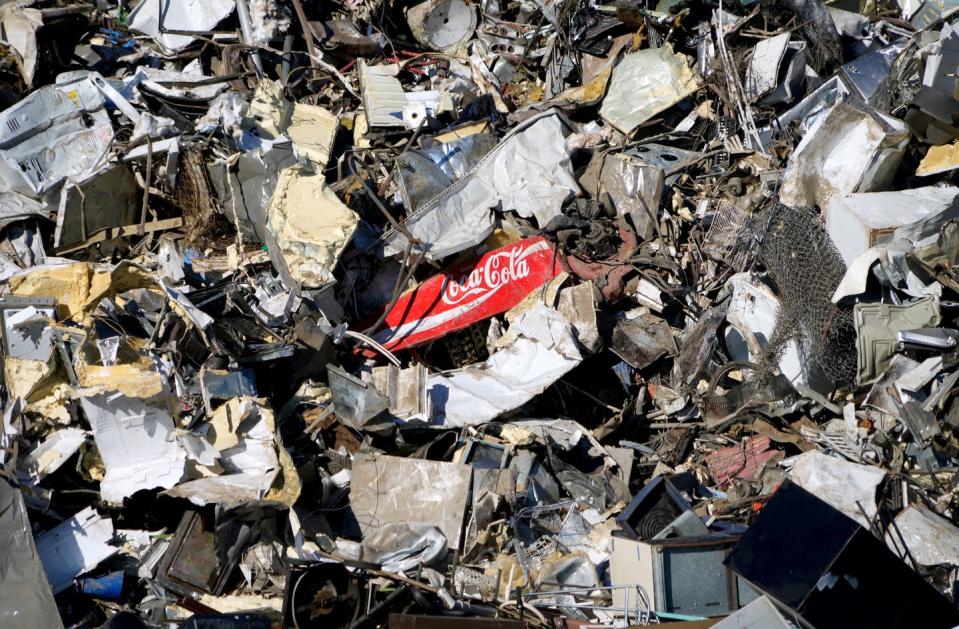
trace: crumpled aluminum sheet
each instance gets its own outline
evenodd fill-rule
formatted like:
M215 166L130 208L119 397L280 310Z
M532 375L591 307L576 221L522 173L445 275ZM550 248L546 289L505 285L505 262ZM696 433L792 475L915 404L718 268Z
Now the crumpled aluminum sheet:
M362 547L362 560L378 564L386 571L399 573L426 565L431 565L446 557L448 550L446 537L437 527L412 523L393 523L382 526L363 538Z
M621 132L628 134L640 125L694 92L698 87L685 55L674 53L668 46L655 49L644 49L628 55L614 68L607 94L600 109L600 115Z
M407 151L397 159L398 167L396 176L402 198L409 211L415 211L431 199L440 194L455 182L466 176L495 145L495 138L490 133L478 133L454 141L443 143L436 142L423 149Z
M601 193L609 194L618 216L629 216L638 236L642 241L651 238L654 232L654 221L658 219L659 208L665 181L665 172L661 167L643 164L627 156L614 155L606 159L601 170L599 186Z
M424 243L426 256L432 259L444 258L479 243L493 231L494 222L491 208L501 212L514 211L525 218L534 217L540 226L544 226L561 211L563 204L580 190L573 174L564 136L569 122L556 110L551 110L518 126L495 148L487 154L468 175L445 190L407 218L406 229ZM387 255L401 254L406 248L406 237L392 230L385 237Z
M919 503L908 506L895 517L895 528L891 527L887 530L886 537L887 545L901 556L906 548L915 561L924 566L931 566L944 564L959 565L959 529L947 520Z
M435 419L447 425L460 426L484 423L527 402L583 361L570 324L557 310L541 305L532 310L525 312L512 323L509 331L514 340L507 346L496 352L485 362L449 372L444 375L431 374L427 382Z
M789 473L789 478L798 485L869 529L871 520L876 516L878 509L876 499L877 488L886 476L886 471L880 468L857 464L814 450L797 456Z
M169 53L174 53L185 48L196 40L192 35L180 33L161 32L160 27L161 10L164 31L186 31L201 34L209 32L235 10L235 0L191 0L176 2L172 0L159 0L139 3L129 14L128 23L131 30L137 31L149 36Z

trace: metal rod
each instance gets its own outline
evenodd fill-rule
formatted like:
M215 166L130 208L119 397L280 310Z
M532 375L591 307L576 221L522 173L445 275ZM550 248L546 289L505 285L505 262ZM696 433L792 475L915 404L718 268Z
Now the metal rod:
M293 6L295 11L306 41L307 49L311 67L317 70L317 59L313 41L312 30L308 22L300 0L292 0Z

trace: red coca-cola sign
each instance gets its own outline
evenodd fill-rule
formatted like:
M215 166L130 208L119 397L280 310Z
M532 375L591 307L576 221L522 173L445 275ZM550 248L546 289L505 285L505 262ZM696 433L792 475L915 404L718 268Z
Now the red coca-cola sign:
M517 242L487 253L477 260L455 266L446 273L434 276L401 296L384 320L384 328L374 335L375 340L394 351L426 343L508 310L519 303L531 292L558 275L562 268L551 244L541 236Z

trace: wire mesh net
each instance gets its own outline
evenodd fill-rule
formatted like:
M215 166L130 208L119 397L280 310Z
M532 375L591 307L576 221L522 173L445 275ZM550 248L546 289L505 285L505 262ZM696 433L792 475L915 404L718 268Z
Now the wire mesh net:
M766 211L768 221L760 247L759 255L779 292L780 306L774 331L762 360L764 366L777 364L788 342L794 339L802 345L830 379L838 386L853 383L856 373L856 334L851 309L834 306L830 299L846 271L845 264L824 228L818 214L808 208L792 208L776 204Z

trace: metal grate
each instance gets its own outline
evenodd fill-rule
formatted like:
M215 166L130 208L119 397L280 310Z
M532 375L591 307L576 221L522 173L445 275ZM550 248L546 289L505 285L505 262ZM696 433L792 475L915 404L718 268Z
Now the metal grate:
M455 588L458 593L478 596L484 600L492 600L496 598L499 579L497 574L486 574L485 572L464 566L458 566L455 570L453 578Z
M750 265L755 256L757 238L751 227L753 223L748 214L737 206L724 200L714 201L713 217L704 239L702 249L705 254L714 260L728 265L738 271L742 271Z

